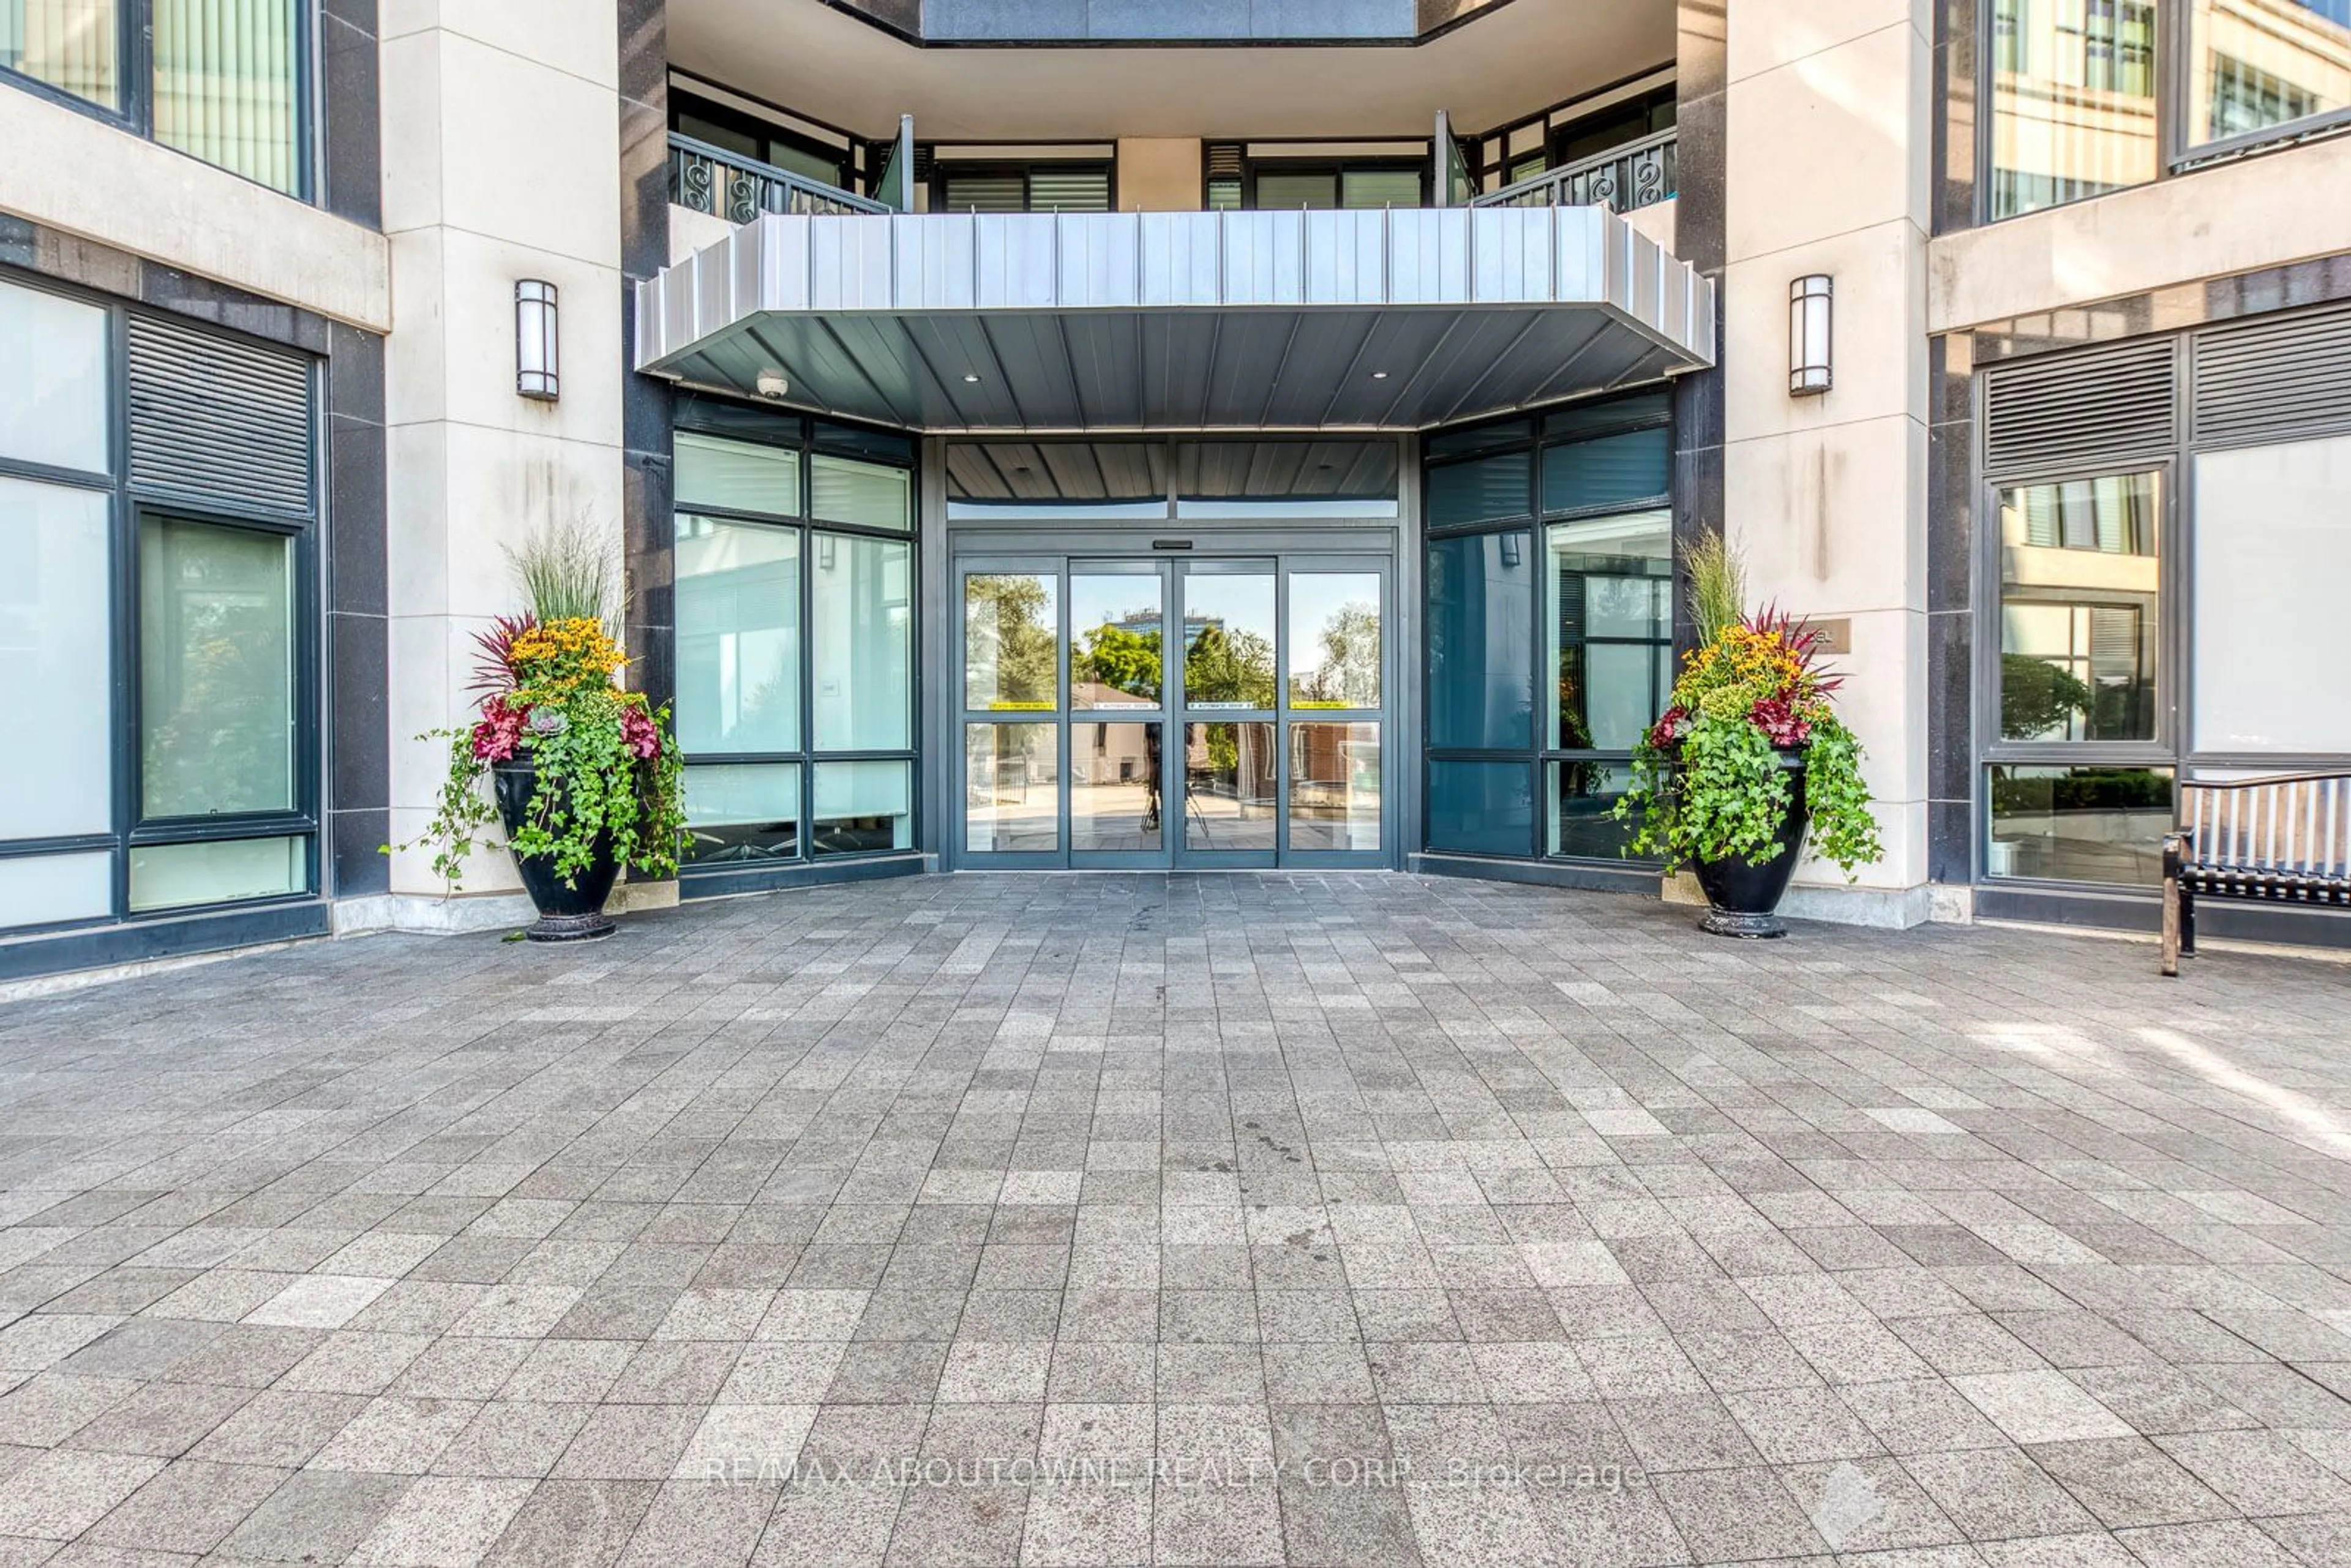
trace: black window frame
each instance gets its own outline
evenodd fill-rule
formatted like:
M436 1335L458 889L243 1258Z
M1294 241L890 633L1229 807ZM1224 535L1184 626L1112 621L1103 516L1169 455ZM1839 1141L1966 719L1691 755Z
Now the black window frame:
M685 753L683 766L796 766L799 770L799 811L792 855L765 855L754 861L681 861L680 878L685 883L899 858L920 852L925 829L922 767L924 699L920 444L906 432L781 411L697 391L680 396L673 416L674 431L797 452L799 515L792 517L750 509L694 504L674 496L671 526L685 516L796 533L799 549L799 742L793 750ZM810 655L815 585L812 565L820 534L901 543L908 549L908 745L902 748L828 750L815 746L815 662ZM904 846L820 853L815 849L815 771L822 763L903 761L909 778L908 842ZM816 517L813 506L814 457L834 456L906 472L910 502L905 528L893 529ZM891 444L904 444L904 458L887 449Z
M1655 868L1656 862L1625 857L1609 859L1555 852L1551 848L1549 792L1553 768L1580 764L1623 768L1631 761L1631 751L1550 746L1545 704L1557 706L1556 674L1546 669L1554 605L1548 565L1548 529L1553 524L1645 511L1673 511L1675 477L1669 463L1665 493L1570 508L1545 509L1545 466L1552 453L1611 437L1673 427L1670 396L1658 407L1635 413L1635 405L1657 397L1660 387L1624 388L1503 417L1447 427L1429 434L1447 436L1523 424L1524 432L1437 457L1423 456L1421 469L1423 581L1433 578L1426 557L1438 541L1521 533L1527 538L1532 582L1529 633L1534 700L1526 747L1440 747L1434 743L1434 699L1421 704L1422 798L1425 813L1434 808L1434 766L1439 763L1525 764L1531 772L1533 815L1527 851L1520 857L1535 863ZM1427 520L1428 474L1447 467L1521 454L1529 458L1528 506L1520 512L1445 526ZM1569 409L1603 410L1618 402L1629 405L1624 419L1599 418L1569 433L1550 433L1550 419ZM1427 627L1433 618L1425 608L1419 656L1421 690L1431 693ZM1677 624L1683 595L1678 572L1670 572ZM1460 853L1429 843L1423 822L1423 846L1429 853Z
M153 0L114 0L117 33L116 65L121 89L121 106L110 108L14 68L0 66L0 83L62 106L289 199L316 206L320 199L320 92L324 74L318 57L319 30L319 0L292 0L295 16L295 188L287 192L157 140L154 134Z
M6 937L112 928L299 904L321 897L324 851L323 592L324 519L323 365L308 355L308 402L305 437L310 469L307 510L298 518L264 507L248 510L188 500L169 491L139 485L131 478L129 318L179 319L44 277L0 266L0 284L52 295L104 310L109 400L106 472L66 469L0 456L0 476L104 495L108 499L110 714L110 829L103 832L0 841L0 860L102 852L111 854L110 914L8 928ZM141 524L149 516L291 539L294 802L288 810L149 818L143 809ZM131 857L136 849L256 838L300 838L306 844L303 885L286 894L133 911L130 903ZM202 330L225 339L244 335L206 324Z
M1266 173L1306 175L1326 173L1332 175L1334 204L1331 211L1379 211L1375 208L1348 208L1343 204L1344 181L1349 172L1414 172L1419 184L1415 206L1426 207L1432 200L1433 152L1416 158L1398 155L1291 158L1276 155L1247 158L1240 182L1241 209L1251 211L1297 211L1301 208L1264 208L1259 200L1259 181Z
M934 152L931 162L927 212L941 214L974 211L947 205L948 181L964 176L1019 178L1022 182L1023 202L1020 212L1092 211L1114 212L1118 210L1118 183L1115 156L1103 158L972 159L938 158ZM1040 172L1100 173L1104 179L1105 202L1102 209L1071 209L1037 206L1036 178Z
M835 146L806 135L761 116L693 92L690 89L674 85L669 92L668 130L674 135L690 135L680 125L681 117L689 114L758 140L759 152L741 155L771 167L780 167L771 154L778 144L831 162L834 177L822 183L852 193L856 193L857 158L854 144Z

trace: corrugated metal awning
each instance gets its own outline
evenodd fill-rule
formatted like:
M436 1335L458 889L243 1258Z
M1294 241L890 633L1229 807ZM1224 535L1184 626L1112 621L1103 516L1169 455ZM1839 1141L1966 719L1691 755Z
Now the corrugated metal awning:
M637 286L637 368L696 385L756 396L761 377L784 377L792 406L927 431L950 433L1230 429L1414 429L1666 377L1714 362L1714 286L1604 208L1453 208L1375 211L764 217Z

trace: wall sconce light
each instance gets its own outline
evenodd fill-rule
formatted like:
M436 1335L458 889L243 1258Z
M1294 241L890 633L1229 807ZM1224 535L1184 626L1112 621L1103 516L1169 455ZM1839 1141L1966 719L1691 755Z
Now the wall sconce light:
M559 398L559 353L557 286L542 280L526 279L516 284L517 391L520 397L552 402Z
M1832 390L1833 379L1832 330L1833 281L1828 275L1810 275L1794 279L1790 286L1790 393L1796 397L1821 395Z
M818 537L820 570L830 572L835 569L837 560L836 549L837 540L833 535L820 533Z
M1514 533L1505 533L1500 536L1499 540L1501 564L1505 569L1515 570L1522 564L1521 537Z

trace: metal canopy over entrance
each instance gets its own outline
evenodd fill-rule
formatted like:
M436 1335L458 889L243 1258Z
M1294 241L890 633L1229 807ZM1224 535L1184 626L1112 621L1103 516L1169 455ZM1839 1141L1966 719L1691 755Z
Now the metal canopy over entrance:
M1410 430L1646 382L1713 363L1714 286L1604 208L1573 208L763 217L638 286L636 363L640 371L745 396L768 396L824 413L939 433L1254 429Z

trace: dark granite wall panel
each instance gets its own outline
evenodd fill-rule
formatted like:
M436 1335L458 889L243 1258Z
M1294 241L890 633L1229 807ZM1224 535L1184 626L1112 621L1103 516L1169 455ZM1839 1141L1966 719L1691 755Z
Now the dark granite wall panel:
M629 596L625 632L635 684L661 703L674 695L672 486L672 396L668 382L637 373L623 362L623 552ZM634 284L657 273L668 261L667 49L665 0L619 0L621 178L623 355L633 358Z
M1677 82L1679 152L1674 250L1677 256L1716 284L1718 359L1730 353L1720 309L1726 245L1726 41L1729 0L1680 0L1677 9ZM1675 383L1674 533L1677 543L1686 544L1724 527L1724 376L1719 366L1679 378ZM1679 640L1688 643L1686 605L1677 611Z
M390 838L387 576L387 513L383 341L372 335L338 324L331 329L323 434L328 473L324 542L327 558L328 755L328 890L340 898L389 892L389 863L378 851Z
M320 204L332 213L374 228L380 225L381 214L378 0L323 0L319 12L319 47L324 121L319 141L317 170Z
M1978 83L1980 0L1945 0L1938 9L1933 64L1934 108L1932 116L1933 156L1936 182L1933 218L1938 234L1957 232L1974 226L1977 221L1979 105Z

